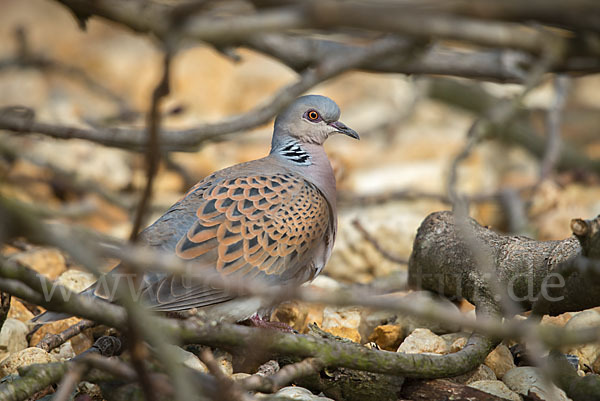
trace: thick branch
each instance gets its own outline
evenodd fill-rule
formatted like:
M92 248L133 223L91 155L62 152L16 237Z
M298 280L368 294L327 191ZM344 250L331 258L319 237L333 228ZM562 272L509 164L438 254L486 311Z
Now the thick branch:
M467 223L470 229L490 254L500 286L504 288L508 296L524 308L530 309L535 301L541 296L549 301L548 314L555 315L570 311L578 311L600 305L600 280L590 280L590 274L581 274L571 266L580 263L581 245L577 238L571 237L561 241L537 241L521 236L501 236L469 219ZM468 245L457 230L454 215L449 212L436 212L427 217L418 230L409 264L409 283L413 286L452 296L461 296L478 306L491 306L498 307L501 303L496 292L491 289L479 268ZM557 287L548 279L558 274L562 277L560 296L554 297L554 292L548 291Z

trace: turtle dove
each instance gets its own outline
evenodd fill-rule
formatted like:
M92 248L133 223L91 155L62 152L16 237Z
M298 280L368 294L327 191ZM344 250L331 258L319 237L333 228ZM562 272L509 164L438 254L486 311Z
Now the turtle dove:
M249 278L260 280L270 286L298 285L317 277L329 259L336 235L336 184L333 170L322 145L331 134L341 133L359 140L358 134L339 121L340 111L335 102L325 96L309 95L299 98L278 116L275 121L270 154L264 158L232 166L216 172L200 181L178 202L139 235L141 242L160 251L172 253L183 259L195 262L198 266L214 270L226 277ZM147 272L142 279L142 301L151 309L157 311L182 311L200 307L211 318L229 321L242 321L269 307L257 297L242 296L236 297L222 288L201 283L195 283L183 277ZM40 323L66 317L59 314L49 313L36 320ZM86 292L111 300L98 286L92 286ZM120 271L118 266L109 275Z

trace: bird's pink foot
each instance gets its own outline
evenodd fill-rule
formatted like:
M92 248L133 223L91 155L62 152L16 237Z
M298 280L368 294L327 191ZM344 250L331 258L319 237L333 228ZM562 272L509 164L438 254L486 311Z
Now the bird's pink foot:
M288 333L298 333L294 329L287 324L282 322L273 321L269 321L260 317L260 316L254 313L247 321L250 326L277 330Z

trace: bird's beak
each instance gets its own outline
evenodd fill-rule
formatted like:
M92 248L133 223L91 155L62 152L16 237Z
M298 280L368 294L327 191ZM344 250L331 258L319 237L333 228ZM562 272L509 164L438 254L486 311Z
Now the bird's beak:
M360 140L360 138L357 132L347 126L343 123L339 121L335 121L328 124L336 129L335 133L340 133L346 135L355 139Z

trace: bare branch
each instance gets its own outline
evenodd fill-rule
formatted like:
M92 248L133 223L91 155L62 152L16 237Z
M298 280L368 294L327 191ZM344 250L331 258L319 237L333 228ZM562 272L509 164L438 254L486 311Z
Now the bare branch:
M379 58L387 54L401 52L407 59L415 46L414 42L399 40L391 36L376 41L358 51L337 54L325 59L314 68L306 70L298 81L280 90L268 104L256 108L246 113L226 119L218 123L204 125L186 130L162 131L160 137L160 143L162 151L192 151L206 141L214 140L226 134L253 128L267 122L276 114L307 90L321 82L348 70L362 66L368 60ZM147 143L146 132L142 130L121 128L87 129L42 123L21 116L5 114L0 117L0 128L23 133L39 133L60 139L69 139L74 138L85 139L105 145L133 149L144 149Z
M248 390L258 391L268 393L273 393L277 391L281 388L293 382L297 379L317 373L326 366L318 359L314 358L308 358L303 361L287 365L283 367L277 372L271 375L264 376L264 375L255 374L241 381L239 385Z
M35 346L49 352L53 349L61 345L70 339L76 336L85 330L93 327L97 324L89 320L82 320L77 323L69 327L60 333L58 334L48 334Z
M159 166L161 153L159 143L160 121L161 117L160 112L160 108L161 100L169 94L169 87L171 54L167 52L164 57L163 66L163 74L161 79L152 93L151 105L148 117L148 142L146 158L146 166L147 170L146 175L147 179L146 184L137 209L130 235L130 241L134 242L138 239L138 234L143 224L145 215L151 199L154 180Z

